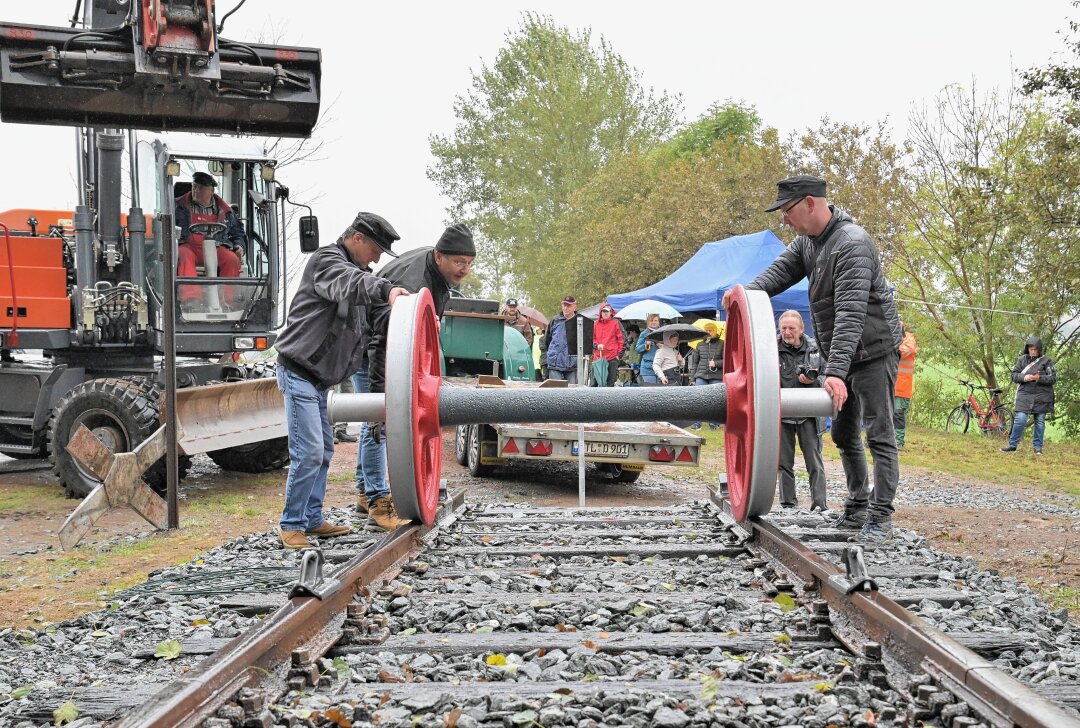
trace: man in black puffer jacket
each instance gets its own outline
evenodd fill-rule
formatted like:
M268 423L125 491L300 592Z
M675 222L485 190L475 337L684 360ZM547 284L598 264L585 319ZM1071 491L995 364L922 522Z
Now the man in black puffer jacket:
M898 457L893 426L893 395L898 365L898 348L902 340L896 306L872 239L849 215L826 202L826 181L809 175L798 175L778 182L778 197L766 211L780 210L783 219L798 235L765 272L759 275L747 288L762 290L772 297L809 276L812 322L825 361L824 384L839 412L832 425L832 438L841 453L848 489L844 513L832 523L837 528L861 529L855 541L880 542L891 539L893 503L898 484ZM861 432L863 424L874 462L874 486L871 492Z

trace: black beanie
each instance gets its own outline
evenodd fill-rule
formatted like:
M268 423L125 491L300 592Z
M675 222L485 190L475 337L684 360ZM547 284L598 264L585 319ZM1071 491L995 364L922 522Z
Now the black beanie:
M476 256L476 251L472 234L468 226L462 223L457 223L447 227L435 246L435 251L448 255L457 255Z

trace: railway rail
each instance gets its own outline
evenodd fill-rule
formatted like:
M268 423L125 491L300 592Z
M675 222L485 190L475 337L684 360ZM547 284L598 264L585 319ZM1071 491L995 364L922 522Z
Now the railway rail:
M1037 638L999 626L941 632L918 615L928 609L971 605L986 596L962 587L900 543L854 551L843 532L827 528L819 515L791 510L737 524L722 510L722 492L705 501L676 507L573 510L466 506L460 493L444 498L433 526L413 525L370 543L339 544L325 551L338 562L317 575L314 551L306 556L290 600L279 591L277 610L236 638L217 640L185 675L149 694L134 687L117 726L430 725L667 725L826 726L830 725L1079 726L1080 688L1074 681L1034 690L1005 672L1000 657L1035 647Z

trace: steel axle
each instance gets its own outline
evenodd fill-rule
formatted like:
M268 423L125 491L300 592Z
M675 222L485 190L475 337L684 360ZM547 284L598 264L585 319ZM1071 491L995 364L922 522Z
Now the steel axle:
M724 353L724 381L721 385L695 387L601 388L485 388L443 387L437 322L430 294L426 291L399 299L392 308L386 365L387 394L331 394L327 408L331 421L385 421L388 471L396 508L401 516L431 524L436 513L441 462L441 426L490 423L686 420L723 422L730 506L737 520L765 514L771 509L779 456L781 417L824 417L833 414L832 400L823 389L781 389L772 305L765 293L736 288L732 291Z

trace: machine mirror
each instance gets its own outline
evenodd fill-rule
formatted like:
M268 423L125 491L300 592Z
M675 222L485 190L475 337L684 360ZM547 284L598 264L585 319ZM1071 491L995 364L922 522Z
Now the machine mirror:
M301 251L305 253L315 252L319 246L319 236L318 221L316 216L304 216L299 219L299 234Z

